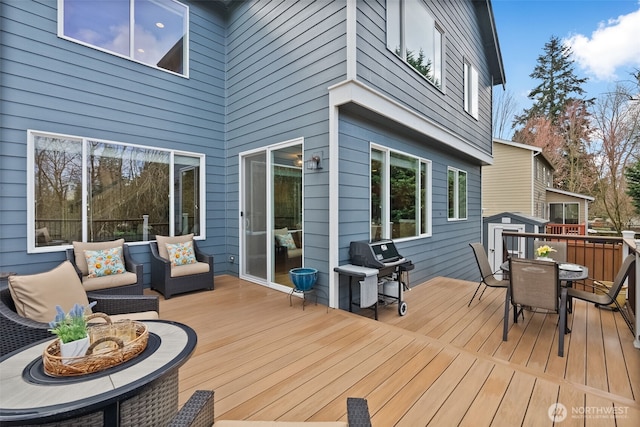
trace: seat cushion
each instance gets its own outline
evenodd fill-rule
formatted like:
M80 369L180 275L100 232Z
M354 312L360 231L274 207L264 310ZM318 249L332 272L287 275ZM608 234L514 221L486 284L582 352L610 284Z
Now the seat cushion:
M53 321L56 315L56 306L59 305L66 313L77 303L86 307L89 303L85 290L80 281L72 264L68 260L49 271L31 275L14 275L9 277L9 289L15 304L17 313L21 316L36 321L46 323ZM85 312L91 313L90 309Z
M41 244L47 244L51 242L50 233L49 235L48 229L47 227L43 227L35 230L36 238L36 243Z
M121 274L110 275L98 277L83 276L82 281L85 291L92 291L104 289L135 284L137 281L137 274L130 272L125 272Z
M113 315L108 315L112 322L116 322L122 320L131 320L138 321L151 320L155 320L159 319L159 314L155 311L147 311L143 312L130 313ZM105 320L98 318L90 321L91 324L96 324L103 323Z
M289 233L288 227L283 227L285 228L275 229L274 230L274 235L285 235Z
M163 259L169 260L169 254L167 249L166 244L172 244L185 243L193 240L194 233L190 233L190 234L179 236L170 237L157 235L156 238L158 249L158 253Z
M328 421L324 422L320 421L314 422L278 421L264 421L242 420L219 420L214 423L213 427L291 427L348 427L348 423L339 421L335 422Z
M301 248L297 248L295 249L288 249L287 252L287 257L290 259L300 257L302 256L302 250Z
M185 265L175 266L171 268L171 277L178 277L191 275L205 273L209 272L209 263L197 262L193 264L189 264Z
M124 239L119 239L114 241L100 242L73 242L75 262L78 269L82 272L82 276L87 276L89 272L87 261L85 254L86 250L92 251L101 250L117 247L123 248L122 247L124 243Z

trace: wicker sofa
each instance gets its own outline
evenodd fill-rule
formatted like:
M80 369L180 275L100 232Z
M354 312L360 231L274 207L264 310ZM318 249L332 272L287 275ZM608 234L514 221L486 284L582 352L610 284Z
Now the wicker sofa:
M165 240L180 242L191 241L193 246L194 255L198 263L187 265L173 266L168 257L166 249L160 249L163 242L161 236L157 236L158 242L153 241L149 243L151 254L151 288L158 291L167 299L171 298L173 295L203 289L210 290L214 290L214 257L199 250L196 241L192 239L192 235L186 235L173 238L164 238Z
M16 307L8 288L0 290L0 332L2 336L0 340L0 357L24 346L43 339L52 337L48 324L31 320L17 314ZM111 315L159 311L159 302L157 296L129 295L108 295L89 292L87 296L90 302L96 301L96 306L92 307L94 312L101 312Z
M168 427L176 427L250 427L254 426L259 427L303 427L307 426L322 427L342 426L347 427L371 427L370 415L366 399L360 398L347 398L347 414L348 422L290 422L268 421L236 420L220 420L214 423L214 392L210 390L197 390L190 398L175 416Z

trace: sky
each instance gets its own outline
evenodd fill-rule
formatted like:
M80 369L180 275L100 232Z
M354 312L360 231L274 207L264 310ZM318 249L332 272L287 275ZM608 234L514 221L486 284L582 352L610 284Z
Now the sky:
M632 82L630 73L640 69L640 0L491 0L506 77L505 89L510 92L518 105L516 115L532 104L527 97L528 92L541 82L529 77L537 63L537 58L544 53L544 46L553 35L568 43L573 51L574 71L578 78L588 77L588 82L584 86L586 98L596 98L604 93L612 91L617 81ZM493 89L503 91L500 85Z

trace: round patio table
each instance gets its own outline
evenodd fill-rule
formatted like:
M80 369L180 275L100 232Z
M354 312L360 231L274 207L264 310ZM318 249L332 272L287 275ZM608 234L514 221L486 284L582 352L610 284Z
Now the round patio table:
M565 263L560 263L558 275L561 282L565 282L567 287L571 287L573 281L583 280L589 278L589 272L588 267L582 265ZM500 269L506 272L509 272L509 263L510 262L506 261L501 264ZM574 266L573 268L569 269L568 265L569 266ZM568 266L564 269L563 266Z
M51 377L44 373L42 365L42 353L52 339L40 341L8 354L0 358L0 381L3 391L0 395L0 425L36 424L58 422L62 425L74 423L85 425L166 425L178 410L178 368L187 361L194 350L197 342L197 335L191 328L178 322L152 320L143 322L149 327L149 339L147 347L140 355L121 365L91 374L66 377Z

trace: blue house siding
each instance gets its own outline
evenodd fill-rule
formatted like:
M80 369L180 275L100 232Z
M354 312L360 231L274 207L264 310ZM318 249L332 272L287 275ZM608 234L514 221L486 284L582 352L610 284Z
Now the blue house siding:
M491 93L492 83L479 26L480 24L472 1L450 1L424 2L434 18L444 31L443 44L443 60L444 64L442 90L436 87L386 47L386 2L380 1L357 2L358 13L357 42L357 74L360 81L421 114L463 138L469 143L488 153L491 153ZM475 119L464 111L463 100L463 62L466 57L479 71L479 121Z
M224 218L225 172L224 149L225 103L225 23L215 9L201 3L190 4L190 79L184 78L57 37L57 1L16 1L2 2L0 59L2 63L2 115L0 127L1 162L0 179L2 190L0 197L0 263L3 271L14 271L23 274L42 271L51 268L64 259L64 252L26 255L27 248L26 143L28 129L202 153L206 154L207 178L207 240L202 243L203 249L217 255L224 255ZM148 244L134 244L131 250L138 260L148 263L149 256ZM216 257L216 272L224 270L223 256ZM148 284L150 267L147 263L145 270Z
M228 252L237 256L239 252L238 221L239 204L238 153L304 137L304 159L317 152L324 152L323 164L328 154L328 87L343 79L346 71L345 36L345 2L316 1L312 2L247 2L239 4L230 11L228 33L228 48L227 163L228 170L227 201ZM305 265L316 268L321 272L317 287L326 287L328 265L327 256L329 245L327 234L328 220L328 178L326 170L311 173L305 170L304 211ZM326 303L327 297L320 291L319 300Z
M476 280L477 266L467 243L481 240L480 165L460 153L443 151L440 146L424 136L400 127L388 125L387 120L358 107L347 106L341 110L339 127L340 149L340 221L339 244L340 264L349 264L349 243L355 240L368 240L370 236L370 222L362 219L370 219L370 144L373 143L427 159L432 161L432 236L408 239L397 243L400 253L413 261L416 267L410 274L411 284L418 284L439 275L467 280ZM468 219L460 221L447 221L447 169L450 165L468 172ZM340 308L348 308L347 280L343 278L340 288Z
M385 0L331 1L182 1L190 7L189 78L184 78L57 37L57 2L50 0L9 0L0 2L0 42L2 114L0 124L0 270L24 274L49 269L65 258L62 252L27 254L26 138L28 129L202 153L206 154L206 240L199 246L216 256L215 274L239 274L238 262L228 263L229 254L239 259L239 154L299 138L304 139L304 159L321 152L322 171L304 170L304 265L319 269L319 302L328 303L337 251L340 264L349 262L348 243L370 237L369 147L371 142L428 159L432 162L432 236L400 241L400 251L417 265L410 278L414 285L438 275L475 280L475 267L467 242L481 240L480 165L491 157L491 77L497 57L486 34L486 3L467 1L425 2L444 33L443 89L439 90L386 48ZM468 220L447 221L447 169L450 165L468 172ZM479 120L474 119L463 110L463 62L466 58L478 69L480 80ZM149 283L149 245L133 243L132 253L144 263ZM338 220L328 208L338 194ZM357 97L347 101L349 90ZM355 15L355 26L346 20Z

